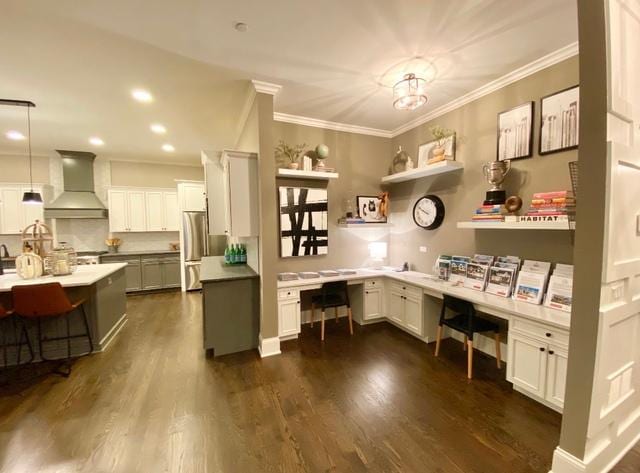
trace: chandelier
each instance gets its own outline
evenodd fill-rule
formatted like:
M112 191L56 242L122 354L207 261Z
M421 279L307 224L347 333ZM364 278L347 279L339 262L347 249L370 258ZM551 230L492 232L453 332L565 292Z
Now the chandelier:
M424 79L416 77L412 72L408 74L405 74L403 79L395 84L393 88L394 101L393 103L395 109L402 110L414 110L425 104L427 101L426 90L426 82Z

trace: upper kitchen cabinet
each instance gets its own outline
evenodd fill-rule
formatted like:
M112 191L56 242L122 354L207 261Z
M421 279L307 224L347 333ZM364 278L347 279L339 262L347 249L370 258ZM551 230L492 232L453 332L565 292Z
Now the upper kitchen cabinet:
M236 237L250 237L259 235L259 187L257 154L235 151L224 151L218 154L203 152L203 161L205 165L205 171L209 218L209 231L211 235L224 235Z
M178 196L181 211L206 211L206 195L204 183L194 182L180 182L178 185Z
M23 192L32 190L30 188L16 185L17 186L6 186L0 187L0 234L21 234L26 227L37 220L44 221L43 205L37 205L23 204L22 201ZM34 186L34 191L42 193L42 188Z
M111 232L143 232L178 231L179 214L177 193L171 190L156 190L128 188L124 189L110 189L108 193L109 211L109 227Z

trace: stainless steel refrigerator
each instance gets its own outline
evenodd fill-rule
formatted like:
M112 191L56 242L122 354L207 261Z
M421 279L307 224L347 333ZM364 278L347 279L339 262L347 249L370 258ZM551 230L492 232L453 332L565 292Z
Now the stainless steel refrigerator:
M201 288L200 277L201 259L209 254L208 240L207 221L206 212L202 211L185 211L182 216L183 234L183 239L182 243L184 258L183 263L185 267L185 284L186 290L195 290Z

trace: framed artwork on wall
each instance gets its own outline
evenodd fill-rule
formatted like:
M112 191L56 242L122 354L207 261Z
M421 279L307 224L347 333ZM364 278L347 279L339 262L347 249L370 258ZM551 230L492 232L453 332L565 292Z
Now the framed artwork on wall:
M292 257L324 255L328 254L328 194L326 189L280 186L279 192L280 240L280 257Z
M579 140L579 86L575 86L541 98L541 107L540 136L539 154L544 155L578 148Z
M434 140L420 145L418 152L418 167L424 167L432 163L438 162L442 160L442 156L447 160L455 160L455 144L456 136L455 133L440 140Z
M497 158L501 161L531 157L533 154L533 130L534 102L528 102L498 114L498 145Z
M357 196L358 216L363 219L367 223L387 223L387 218L381 210L381 205L382 201L380 197L376 196Z

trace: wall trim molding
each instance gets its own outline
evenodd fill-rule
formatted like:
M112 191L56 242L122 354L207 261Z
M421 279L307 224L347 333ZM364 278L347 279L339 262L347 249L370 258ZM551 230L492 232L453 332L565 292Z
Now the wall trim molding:
M271 95L275 95L281 90L282 86L277 84L263 81L255 80L251 80L252 85L257 93L263 93Z
M552 470L548 473L584 473L587 471L587 467L585 463L559 447L556 447L553 456Z
M259 336L259 346L258 348L261 358L277 355L281 355L280 345L280 341L279 337L263 338L261 334Z
M307 117L276 112L274 112L274 121L289 123L325 129L342 132L345 132L375 136L386 138L392 138L392 132L387 130L378 129L330 121L323 120Z
M389 138L393 138L436 118L511 84L579 54L579 43L575 42L531 62L474 90L415 119L393 130L386 130L317 119L308 117L275 112L274 119L276 121L346 132Z

